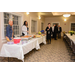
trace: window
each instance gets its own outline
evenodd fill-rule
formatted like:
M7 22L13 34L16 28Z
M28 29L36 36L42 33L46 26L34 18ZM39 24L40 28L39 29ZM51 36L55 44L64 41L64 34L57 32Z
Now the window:
M19 35L19 30L21 22L20 16L17 16L10 13L4 13L4 36L6 36L6 28L8 24L10 18L13 22L13 25L14 35Z
M6 28L8 24L9 18L9 14L8 13L4 13L4 36L6 36Z
M18 20L18 16L13 15L13 23L14 35L19 35L19 27Z
M71 23L71 30L75 31L75 23Z
M32 20L31 23L31 33L36 33L37 25L37 21Z

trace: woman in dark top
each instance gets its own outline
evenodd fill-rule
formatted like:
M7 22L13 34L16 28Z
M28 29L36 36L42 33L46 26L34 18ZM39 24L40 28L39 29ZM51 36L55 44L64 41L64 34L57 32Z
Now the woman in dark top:
M49 45L51 43L51 38L52 28L50 23L48 23L48 25L46 29L46 37ZM50 39L50 43L49 42Z

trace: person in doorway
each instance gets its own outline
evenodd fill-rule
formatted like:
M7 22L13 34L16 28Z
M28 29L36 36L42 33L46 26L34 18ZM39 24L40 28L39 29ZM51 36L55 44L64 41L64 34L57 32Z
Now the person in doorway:
M58 38L62 38L61 37L62 27L61 29L60 25L58 25Z
M7 41L13 40L13 33L12 29L13 21L9 20L9 24L6 28L6 37Z
M29 30L27 21L24 21L24 23L22 27L22 36L28 35L29 34Z
M58 29L57 24L56 24L54 28L54 39L57 40L56 38L57 36Z
M52 28L52 33L54 39L54 31L55 23Z
M52 28L50 23L48 23L48 26L46 28L46 36L48 44L52 43L51 42L51 38ZM49 43L49 41L50 41L50 42Z

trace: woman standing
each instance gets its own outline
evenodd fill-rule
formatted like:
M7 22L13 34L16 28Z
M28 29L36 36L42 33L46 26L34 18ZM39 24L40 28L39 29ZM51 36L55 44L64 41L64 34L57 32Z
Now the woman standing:
M52 28L50 23L48 23L48 25L46 29L46 35L48 44L50 44L51 42L51 38ZM49 42L50 39L50 43Z
M24 25L22 27L22 36L28 35L29 31L28 25L27 21L24 21Z

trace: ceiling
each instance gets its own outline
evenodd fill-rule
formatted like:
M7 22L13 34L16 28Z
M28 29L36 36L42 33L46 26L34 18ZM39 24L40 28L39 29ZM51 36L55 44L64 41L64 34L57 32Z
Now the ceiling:
M75 16L75 12L39 12L37 13L41 16L48 17L52 17L59 16L57 17L62 16L64 15L62 14L71 14L71 16Z

